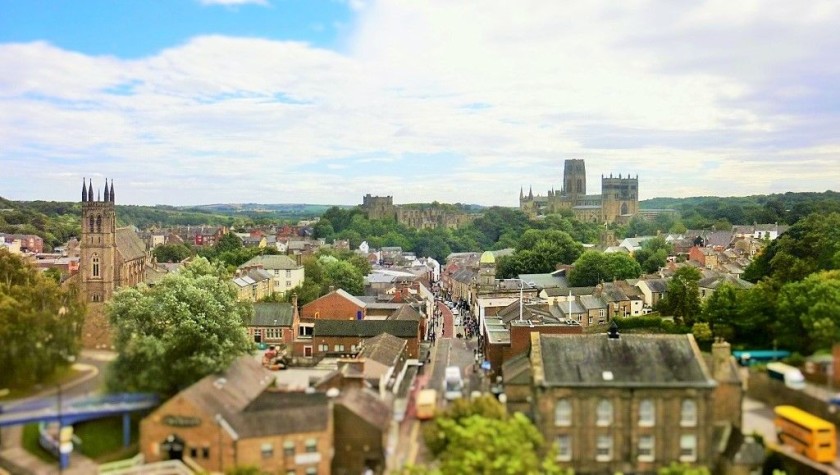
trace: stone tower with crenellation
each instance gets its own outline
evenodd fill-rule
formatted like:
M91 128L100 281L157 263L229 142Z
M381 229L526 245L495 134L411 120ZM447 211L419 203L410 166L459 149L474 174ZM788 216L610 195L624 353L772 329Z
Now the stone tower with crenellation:
M628 175L624 178L620 173L617 178L611 175L607 177L602 176L602 214L604 222L611 222L619 218L626 219L637 213L639 209L638 190L638 176L632 178Z

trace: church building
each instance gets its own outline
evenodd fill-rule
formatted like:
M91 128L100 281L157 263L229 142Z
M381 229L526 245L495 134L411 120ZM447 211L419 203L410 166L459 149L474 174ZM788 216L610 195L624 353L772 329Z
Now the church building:
M611 223L617 221L626 221L639 212L638 185L638 176L631 178L629 174L625 177L620 174L616 177L601 177L601 194L587 194L585 162L581 159L565 160L564 167L563 185L559 191L549 190L545 196L540 195L534 196L532 189L526 196L521 188L519 200L520 209L532 218L568 210L580 221L603 223Z
M111 298L116 289L127 286L133 286L146 280L146 268L150 266L150 256L144 243L131 227L116 228L115 195L113 181L105 183L104 192L97 191L95 196L91 179L87 184L83 179L82 194L82 229L80 243L80 257L79 272L76 276L82 298L87 301L88 311L83 330L83 344L87 347L103 347L110 343L108 322L101 305Z

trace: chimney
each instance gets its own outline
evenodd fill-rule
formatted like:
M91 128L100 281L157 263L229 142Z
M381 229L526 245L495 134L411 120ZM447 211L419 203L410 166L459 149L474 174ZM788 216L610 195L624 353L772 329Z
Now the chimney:
M328 289L329 294L330 293L335 291L335 287L334 285L330 285Z
M717 380L727 379L731 374L731 345L722 338L718 336L712 346L712 362L713 366L712 371L712 376Z

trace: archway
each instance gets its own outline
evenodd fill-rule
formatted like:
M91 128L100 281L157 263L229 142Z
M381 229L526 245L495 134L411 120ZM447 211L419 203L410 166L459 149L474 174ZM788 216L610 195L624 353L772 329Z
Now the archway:
M162 452L166 454L169 460L182 460L185 447L185 441L175 434L170 434L161 445Z

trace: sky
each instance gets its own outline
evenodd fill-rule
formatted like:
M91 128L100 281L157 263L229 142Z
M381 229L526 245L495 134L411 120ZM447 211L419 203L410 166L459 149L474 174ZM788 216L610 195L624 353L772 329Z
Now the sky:
M95 190L113 178L117 204L302 203L360 205L364 194L393 196L395 203L438 202L517 206L520 189L538 194L561 188L564 159L585 159L589 194L600 193L601 175L638 175L640 198L745 195L840 189L840 2L775 0L623 1L503 0L168 0L162 3L137 0L0 0L0 196L14 200L79 201L82 178L93 179Z

